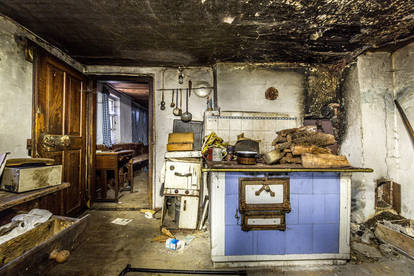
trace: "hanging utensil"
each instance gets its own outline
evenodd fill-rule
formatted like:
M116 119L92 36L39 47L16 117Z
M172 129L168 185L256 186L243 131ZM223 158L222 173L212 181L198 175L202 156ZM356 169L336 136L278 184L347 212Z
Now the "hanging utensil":
M178 90L177 88L176 95L176 103L175 101L176 105L175 108L173 110L173 114L176 116L180 116L181 114L181 110L178 106Z
M174 108L175 107L174 100L174 91L176 90L172 89L172 101L170 105L171 108Z
M162 90L162 99L160 108L161 110L165 110L165 106L164 95L164 90Z
M182 90L180 87L180 114L182 114Z
M184 122L188 122L192 120L192 114L188 112L188 103L189 93L189 89L187 89L186 92L186 112L181 115L181 120Z
M192 82L190 79L188 84L189 88L189 97L191 97Z

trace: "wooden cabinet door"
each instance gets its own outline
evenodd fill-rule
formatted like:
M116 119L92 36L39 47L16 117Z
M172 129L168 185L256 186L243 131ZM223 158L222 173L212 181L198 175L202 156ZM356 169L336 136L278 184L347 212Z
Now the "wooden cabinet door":
M38 157L55 158L55 164L63 164L62 181L70 183L70 187L59 195L50 197L44 205L56 213L75 214L81 211L85 205L85 180L86 116L86 101L85 90L86 80L84 76L61 62L46 54L40 54L37 59L36 68L37 86L35 90L35 108L34 155Z

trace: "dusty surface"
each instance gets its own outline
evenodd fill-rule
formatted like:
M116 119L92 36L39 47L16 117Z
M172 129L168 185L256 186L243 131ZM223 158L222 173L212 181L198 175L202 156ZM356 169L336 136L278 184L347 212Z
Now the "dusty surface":
M203 270L214 269L210 256L210 245L209 232L197 231L174 232L177 238L181 239L190 234L196 236L189 245L181 251L173 251L166 249L164 243L151 242L152 238L159 235L160 224L159 213L152 219L145 218L143 213L139 212L139 207L144 207L147 200L138 193L128 196L129 192L123 197L122 203L112 205L130 206L128 210L116 210L115 206L109 212L110 203L104 203L109 209L103 210L92 210L88 212L91 216L90 225L86 234L86 240L75 250L71 254L67 262L56 266L46 274L55 276L64 275L89 275L94 276L117 275L128 263L135 267L169 269L198 269ZM347 265L333 266L254 268L248 268L248 275L359 275L411 275L414 270L414 261L396 253L381 257L378 261L354 260ZM135 177L135 184L138 192L146 186L145 173L141 173ZM125 226L110 223L117 218L133 219ZM173 274L130 273L126 275L171 275Z
M134 187L133 192L125 190L121 192L121 196L118 203L110 202L97 202L93 204L92 209L97 210L138 210L142 208L149 208L148 197L148 191L147 186L148 174L142 170L134 172ZM113 197L113 195L108 193L108 197Z
M69 259L66 263L55 266L47 275L117 275L129 263L134 267L173 269L213 269L210 257L208 232L197 232L191 233L197 237L182 251L176 252L166 249L162 243L152 243L151 239L159 233L159 219L146 219L143 214L137 211L90 211L91 217L91 224L87 234L87 240L71 254ZM331 266L270 268L248 269L248 275L375 275L411 275L414 270L414 261L400 255L392 255L377 262ZM114 224L110 222L117 217L133 219L130 223L124 226ZM179 233L175 236L181 238L191 232ZM160 274L148 274L130 273L126 275L162 275Z

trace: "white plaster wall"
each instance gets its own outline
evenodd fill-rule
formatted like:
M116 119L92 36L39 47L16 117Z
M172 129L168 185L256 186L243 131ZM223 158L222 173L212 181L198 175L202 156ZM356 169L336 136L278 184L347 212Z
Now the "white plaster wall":
M363 167L364 162L363 162L362 131L362 119L360 99L360 90L357 65L353 65L349 70L345 79L344 86L344 91L346 91L345 99L346 119L347 124L345 136L342 144L340 148L340 154L345 155L352 166L359 167ZM359 221L363 220L361 212L365 203L365 174L356 173L351 175L352 179L352 207L354 220Z
M393 180L402 185L402 215L413 219L413 210L412 203L414 190L411 181L413 174L413 145L408 136L393 102L395 97L399 98L406 109L407 114L414 120L413 95L414 59L409 57L410 45L396 52L393 56L389 53L383 52L367 53L358 57L356 67L351 69L345 83L345 93L347 113L347 132L341 147L341 153L347 155L352 165L366 167L374 169L373 173L353 175L353 219L358 222L364 221L374 214L375 189L378 179L385 178Z
M173 129L173 120L179 118L172 115L172 108L168 107L171 102L171 92L165 92L166 110L160 111L161 93L158 89L162 88L162 77L164 74L164 88L186 88L190 79L195 83L196 80L203 80L213 84L213 78L212 69L208 67L196 67L184 70L184 81L183 85L178 85L178 70L174 68L148 67L130 67L108 66L88 66L86 70L87 74L94 74L96 75L103 74L139 76L151 76L154 81L154 121L153 132L155 144L154 171L154 207L162 207L162 198L160 194L161 180L160 182L161 171L166 150L166 145L168 141L168 135ZM193 94L190 98L189 103L189 110L193 116L193 120L203 120L203 115L206 108L206 100L198 97ZM185 102L184 97L185 93L183 93L183 109Z
M7 17L0 15L0 152L8 151L12 153L8 157L26 157L28 153L26 149L26 139L31 138L32 120L32 95L33 67L32 63L26 61L24 57L24 49L21 42L16 42L15 37L27 38L35 42L53 55L69 64L78 70L82 72L84 68L81 64L71 58L60 50Z
M15 41L14 35L22 35L22 30L16 25L0 16L0 152L11 152L10 157L27 157L26 143L26 139L31 138L32 116L32 80L33 68L32 63L26 61L24 57L24 48Z
M397 145L399 147L398 164L398 171L394 173L393 177L397 183L401 184L402 202L402 215L410 219L414 219L414 184L413 180L414 176L414 144L407 130L404 125L400 115L396 109L396 127L395 132L399 139ZM397 98L405 112L412 126L414 127L414 42L394 52L393 56L394 74L394 86L396 98Z
M296 72L291 68L283 68L282 66L261 64L225 63L218 63L217 68L218 105L222 111L240 111L271 112L282 113L301 118L303 113L304 89L304 74ZM265 99L265 90L272 86L278 90L279 94L277 99L273 101Z

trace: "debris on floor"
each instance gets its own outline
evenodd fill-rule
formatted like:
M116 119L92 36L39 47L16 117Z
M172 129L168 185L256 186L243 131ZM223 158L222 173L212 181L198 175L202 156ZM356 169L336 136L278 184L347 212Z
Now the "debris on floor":
M352 260L357 263L365 262L371 262L376 261L383 256L387 256L398 255L398 251L410 256L414 259L414 222L399 215L395 210L387 209L379 212L373 217L368 220L363 224L351 223L352 247Z
M180 250L184 249L185 245L185 241L184 240L180 240L173 238L170 238L165 241L166 248L173 250Z
M114 219L111 223L121 225L126 225L132 221L132 219L118 218Z
M151 219L155 218L155 214L157 214L161 209L160 208L156 209L140 209L140 212L145 214L145 218L150 219Z

